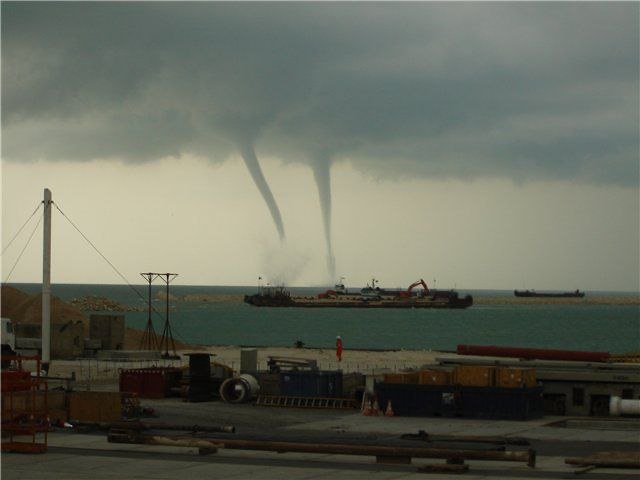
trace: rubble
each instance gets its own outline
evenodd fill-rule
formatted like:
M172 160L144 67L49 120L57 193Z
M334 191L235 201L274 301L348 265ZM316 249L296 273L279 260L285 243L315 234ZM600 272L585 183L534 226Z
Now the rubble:
M127 312L144 311L146 307L138 306L133 306L125 305L111 299L105 297L89 295L84 297L72 299L69 303L73 306L82 311L96 311Z

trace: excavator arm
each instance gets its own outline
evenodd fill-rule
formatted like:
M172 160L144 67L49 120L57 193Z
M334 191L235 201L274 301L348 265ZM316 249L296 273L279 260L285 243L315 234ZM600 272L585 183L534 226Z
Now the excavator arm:
M409 286L407 290L407 295L410 296L413 289L421 284L424 289L425 293L425 295L429 295L429 290L427 286L427 285L423 279L420 279Z

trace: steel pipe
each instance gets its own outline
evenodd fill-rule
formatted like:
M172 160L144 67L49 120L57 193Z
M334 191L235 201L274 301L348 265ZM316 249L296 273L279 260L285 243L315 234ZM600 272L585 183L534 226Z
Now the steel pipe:
M221 398L228 403L241 403L249 401L257 396L260 389L259 383L253 375L243 374L242 375L225 380L221 385L219 391Z
M615 416L625 415L636 416L640 416L640 399L623 399L613 395L610 399L610 415Z
M493 356L498 357L509 357L530 359L551 360L583 361L590 362L606 362L610 357L610 353L606 352L582 351L561 350L530 348L491 346L466 345L457 345L457 354L462 355Z
M286 452L353 455L384 457L404 457L427 458L525 462L531 467L535 467L536 454L534 450L530 449L526 451L488 451L410 447L373 446L354 444L320 444L289 442L253 440L241 440L221 438L213 438L207 439L202 438L198 440L209 442L211 447L229 449ZM109 435L109 442L121 443L157 444L158 436L141 435L133 432L125 433L114 432ZM185 437L162 437L172 440L183 441Z
M481 443L485 443L503 445L512 445L529 446L530 442L526 439L521 437L491 436L463 435L433 434L429 434L424 431L420 431L416 434L403 434L400 438L407 440L412 440L428 442L458 442Z
M623 468L636 469L640 468L640 453L632 451L628 452L617 451L613 452L601 452L585 457L572 457L564 459L566 464L575 465L579 465L594 466L608 468Z
M95 428L103 430L109 430L114 429L121 430L134 431L138 432L144 430L168 430L177 431L200 432L212 432L235 433L235 426L227 425L187 425L163 423L159 422L147 423L139 421L125 421L123 422L115 422L111 423L101 422L74 422L74 425L85 427Z

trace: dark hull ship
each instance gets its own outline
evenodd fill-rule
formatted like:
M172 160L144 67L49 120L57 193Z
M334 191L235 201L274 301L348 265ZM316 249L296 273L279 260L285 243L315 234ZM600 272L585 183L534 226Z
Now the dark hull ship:
M517 297L530 297L553 298L583 298L586 294L577 290L573 292L537 292L534 290L523 290L525 291L514 290L514 295Z
M454 290L443 291L439 290L429 290L423 279L415 282L405 290L396 290L382 289L375 286L376 280L374 279L371 284L357 292L349 293L342 283L337 284L335 288L311 297L293 296L283 287L262 287L258 294L244 296L244 301L251 305L261 307L289 307L312 308L429 308L462 309L473 306L473 299L471 295L461 296ZM423 289L414 292L415 287L422 285Z

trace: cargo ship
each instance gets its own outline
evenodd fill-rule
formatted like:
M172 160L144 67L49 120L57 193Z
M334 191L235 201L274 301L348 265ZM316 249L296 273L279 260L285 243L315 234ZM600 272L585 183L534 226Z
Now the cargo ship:
M537 292L534 290L523 290L525 291L514 290L514 295L517 297L531 297L554 298L581 298L585 296L585 293L578 290L571 292Z
M252 295L245 295L244 302L254 306L263 307L292 307L315 308L329 307L336 308L435 308L462 309L470 307L473 303L472 295L461 296L455 290L430 290L422 279L412 284L406 289L384 289L376 286L377 280L373 279L371 283L357 292L349 292L341 281L334 288L314 296L294 296L283 286L274 287L270 286L260 288L259 293ZM417 286L422 286L422 289L414 290Z

